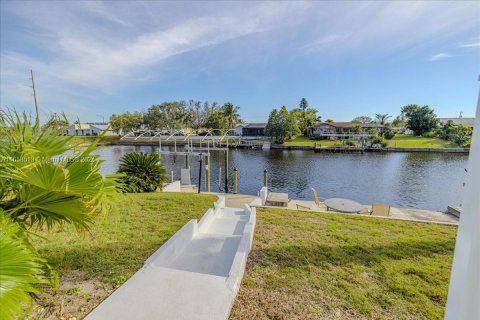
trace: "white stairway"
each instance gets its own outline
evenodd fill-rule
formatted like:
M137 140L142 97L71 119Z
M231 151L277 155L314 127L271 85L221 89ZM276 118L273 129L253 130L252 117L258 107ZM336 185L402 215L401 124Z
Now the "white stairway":
M148 259L143 267L87 316L86 319L204 319L227 319L241 281L252 240L255 222L255 210L247 206L243 209L224 207L224 197L215 203L215 208L208 210L199 222L192 220L183 227Z

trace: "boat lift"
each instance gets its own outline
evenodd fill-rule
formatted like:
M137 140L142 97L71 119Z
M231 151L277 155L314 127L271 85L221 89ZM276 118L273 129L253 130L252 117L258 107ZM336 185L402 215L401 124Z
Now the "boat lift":
M158 139L159 147L158 153L162 155L180 155L186 157L186 163L187 167L190 159L194 157L199 157L199 178L198 193L201 189L202 171L203 161L205 166L205 188L206 192L210 192L210 151L223 151L225 155L224 182L224 192L229 193L228 180L229 169L228 166L228 158L229 146L236 145L241 141L241 137L227 135L233 130L228 130L221 136L216 136L212 135L213 130L209 130L205 136L199 136L192 133L185 136L179 134L182 130L176 130L168 136L158 135L150 137L146 137L150 141L156 138ZM162 142L167 142L170 147L173 140L173 150L162 150ZM177 142L181 142L185 149L181 151L177 149ZM219 178L221 175L221 166L219 169ZM139 138L140 136L131 138Z

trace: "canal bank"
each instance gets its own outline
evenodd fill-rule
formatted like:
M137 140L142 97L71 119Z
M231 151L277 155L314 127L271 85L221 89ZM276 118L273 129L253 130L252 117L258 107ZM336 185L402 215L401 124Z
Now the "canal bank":
M337 212L328 210L323 201L317 204L312 200L311 201L305 200L291 199L286 207L273 207L264 205L260 205L256 207L299 211L312 212L317 212L355 216L367 217L385 219L404 220L408 221L454 225L458 225L459 218L451 214L445 212L408 208L391 207L389 217L375 216L370 214L372 207L371 205L363 205L364 209L359 214ZM246 204L251 205L257 197L248 195L234 194L228 194L210 193L220 196L225 197L227 205L230 207L243 208Z
M469 148L402 148L396 147L372 148L342 147L338 146L332 147L298 146L275 144L271 144L269 149L278 150L309 150L317 152L346 153L371 152L404 152L427 153L439 153L443 154L447 153L458 154L469 154ZM159 142L154 140L150 141L132 141L117 140L105 145L132 146L159 146ZM228 144L231 149L247 149L262 150L262 144ZM162 146L184 146L189 143L186 141L178 141L176 142L162 141ZM225 147L227 144L218 144Z

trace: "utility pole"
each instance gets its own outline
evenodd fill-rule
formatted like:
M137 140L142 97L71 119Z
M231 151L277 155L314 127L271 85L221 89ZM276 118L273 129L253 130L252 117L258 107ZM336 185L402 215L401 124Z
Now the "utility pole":
M35 106L36 116L36 123L38 126L39 128L40 124L39 114L37 98L36 94L35 85L34 81L33 70L31 70L31 77L33 93Z

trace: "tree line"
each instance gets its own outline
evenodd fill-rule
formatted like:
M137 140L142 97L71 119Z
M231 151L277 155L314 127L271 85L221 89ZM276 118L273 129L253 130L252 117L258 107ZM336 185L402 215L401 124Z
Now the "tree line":
M165 129L182 129L186 128L197 129L220 129L224 130L234 128L237 124L242 122L239 112L239 107L230 102L227 102L221 105L216 102L210 103L207 101L203 102L199 101L190 100L188 101L174 101L153 105L144 112L128 112L121 114L113 114L110 118L110 123L112 130L120 134L129 132L145 128L152 130Z
M295 136L300 134L307 135L309 130L314 127L317 122L321 120L321 116L317 116L318 111L314 108L309 108L308 101L303 97L299 103L299 107L288 111L286 106L282 106L279 110L273 109L269 116L267 124L265 128L265 134L273 139L275 143L282 143L286 140L290 139Z
M110 118L110 123L112 130L120 134L138 130L144 128L152 130L165 129L181 129L190 128L195 130L204 129L218 129L223 130L232 129L238 124L243 122L239 113L240 108L229 101L223 104L191 100L187 101L174 101L153 105L144 112L127 112L123 114L113 114ZM472 129L463 125L456 125L452 122L441 124L433 109L427 105L422 106L415 104L410 104L401 108L400 115L389 121L393 117L389 114L376 113L374 118L367 116L358 116L350 121L359 125L353 129L362 132L361 124L372 123L377 123L391 129L385 131L386 139L393 138L394 134L408 128L417 136L437 137L451 141L458 145L463 145L468 141ZM273 138L276 143L281 143L301 134L308 136L309 131L321 120L317 109L309 107L308 101L303 97L297 107L289 110L284 106L278 109L274 108L269 115L265 131L265 135ZM331 118L324 122L334 122ZM59 117L56 121L62 121Z

